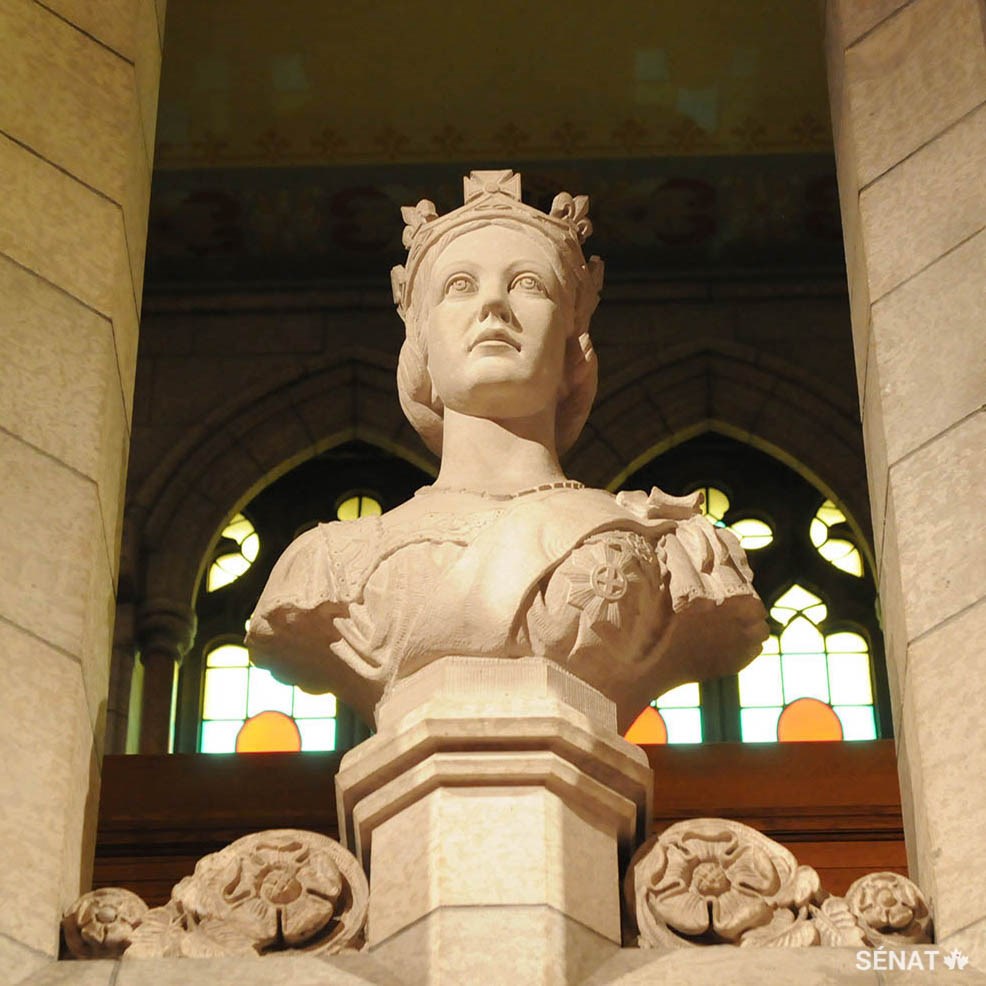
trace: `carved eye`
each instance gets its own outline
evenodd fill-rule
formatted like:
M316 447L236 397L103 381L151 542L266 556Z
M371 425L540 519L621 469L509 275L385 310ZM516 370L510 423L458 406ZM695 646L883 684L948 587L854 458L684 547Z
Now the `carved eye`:
M461 274L456 274L447 279L444 289L444 296L454 296L472 293L475 289L475 281L469 275Z
M546 295L547 293L544 283L539 276L533 273L527 272L516 276L510 286L510 290L519 290L524 292L537 294Z

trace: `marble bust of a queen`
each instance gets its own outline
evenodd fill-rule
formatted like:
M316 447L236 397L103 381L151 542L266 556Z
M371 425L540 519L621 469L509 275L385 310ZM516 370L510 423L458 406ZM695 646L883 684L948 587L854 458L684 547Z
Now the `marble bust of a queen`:
M427 445L442 458L436 482L383 516L323 524L296 539L278 560L252 617L247 638L255 663L310 691L333 691L371 723L375 708L397 681L448 655L511 659L534 656L558 663L615 702L624 729L653 696L679 683L735 672L755 656L766 633L763 607L752 586L750 569L735 537L702 517L700 494L678 498L656 490L613 494L567 479L558 459L579 437L596 390L596 363L588 325L598 300L604 266L597 256L586 261L581 246L591 231L587 197L558 194L547 214L521 202L520 176L508 171L474 172L464 180L465 205L440 217L429 200L403 210L407 264L392 271L394 297L407 329L396 375L402 408Z

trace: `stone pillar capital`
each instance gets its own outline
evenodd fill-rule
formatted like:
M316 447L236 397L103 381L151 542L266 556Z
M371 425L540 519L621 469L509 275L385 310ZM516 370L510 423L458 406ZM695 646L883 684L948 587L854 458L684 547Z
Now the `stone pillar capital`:
M138 608L136 616L135 635L143 660L151 653L168 655L177 665L191 647L196 631L196 615L189 606L169 600L156 598L143 601Z

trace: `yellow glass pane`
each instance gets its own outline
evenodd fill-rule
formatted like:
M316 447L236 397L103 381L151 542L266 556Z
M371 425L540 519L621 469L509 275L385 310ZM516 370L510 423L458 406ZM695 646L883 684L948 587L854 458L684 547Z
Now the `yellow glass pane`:
M738 674L740 705L744 707L763 707L783 705L783 696L779 655L775 653L763 653Z
M817 548L824 544L828 538L828 528L823 522L816 518L810 522L809 532L809 536L813 546Z
M873 702L869 659L866 653L829 653L830 702L834 705L867 705Z
M704 508L704 513L716 520L722 520L729 509L730 501L724 492L714 487L708 487L705 489L706 501Z
M655 702L658 709L673 708L688 708L700 706L700 698L699 685L696 681L678 686L664 693Z
M333 751L336 747L336 720L332 718L322 719L298 720L296 724L301 736L301 750L306 751Z
M204 676L203 719L244 719L246 712L248 668L213 667L207 668Z
M820 546L818 550L822 557L838 568L856 576L862 576L863 572L861 556L856 547L846 540L838 539L832 539Z
M820 603L806 608L803 612L813 623L817 624L823 621L827 615L827 606L823 603Z
M296 719L309 718L330 718L335 716L337 708L335 695L331 693L317 694L310 694L295 686L293 693L293 714Z
M773 540L773 531L765 522L752 518L736 521L730 528L739 538L741 546L746 550L757 550L770 544Z
M382 513L382 507L379 501L372 497L368 496L361 497L360 512L360 516L380 516Z
M243 541L240 546L241 553L250 564L256 559L260 546L259 534L255 532L248 535Z
M293 686L279 682L266 670L251 666L249 676L249 691L247 707L247 716L253 716L265 711L277 711L290 715L292 710Z
M832 500L825 500L816 512L815 517L823 523L827 527L838 523L845 522L846 518L843 512L833 504Z
M815 698L825 703L829 701L827 662L824 654L790 654L784 653L781 658L784 696L786 703L790 703L800 698Z
M771 616L781 624L785 624L798 612L819 605L825 606L819 598L796 583L777 599L770 611Z
M246 667L249 662L249 655L246 647L236 644L224 644L210 650L207 656L207 667Z
M780 646L779 637L776 635L770 635L764 642L761 650L761 654L778 654L780 651Z
M666 723L669 744L696 744L702 742L702 735L701 712L696 708L676 708L672 709L664 709L660 712Z
M202 721L199 752L217 754L234 753L236 748L236 738L242 726L242 718L231 721Z
M876 726L873 706L836 706L835 711L839 717L843 727L843 736L845 740L869 740L876 739Z
M740 710L741 724L741 735L743 742L777 742L777 722L782 710L779 706L775 708L745 708Z
M251 522L241 514L237 514L231 521L221 532L222 536L233 540L238 544L242 544L243 540L254 532L254 528Z
M831 654L838 653L868 653L868 647L865 639L858 633L845 631L830 634L825 637L826 650Z
M354 496L348 498L341 503L337 510L337 519L341 521L347 521L357 519L360 515L360 497Z
M823 636L811 622L802 616L798 616L790 622L788 626L782 633L780 639L780 646L783 654L801 653L824 654L825 649Z
M239 553L235 554L230 553L220 556L210 567L207 582L207 591L213 591L231 583L250 568L250 562Z

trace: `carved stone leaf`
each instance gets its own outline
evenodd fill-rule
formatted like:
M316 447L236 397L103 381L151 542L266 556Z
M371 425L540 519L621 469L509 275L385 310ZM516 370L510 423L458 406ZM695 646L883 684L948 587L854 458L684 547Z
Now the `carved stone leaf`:
M782 908L775 911L770 923L764 927L751 929L745 933L739 943L741 947L806 947L819 945L819 932L810 921L786 908Z
M819 934L820 944L827 947L859 946L866 945L862 931L844 899L839 897L828 897L820 906L810 905L810 914Z
M818 897L821 890L820 879L816 871L811 866L799 865L791 876L773 898L774 902L781 907L801 908Z

